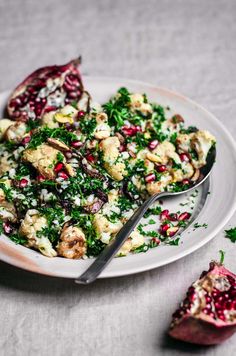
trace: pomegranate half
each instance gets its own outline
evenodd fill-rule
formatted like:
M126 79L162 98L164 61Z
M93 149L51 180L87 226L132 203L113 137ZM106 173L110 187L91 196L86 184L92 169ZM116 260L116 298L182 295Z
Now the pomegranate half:
M180 340L192 343L206 345L211 345L221 343L232 335L236 330L236 275L227 270L221 263L211 262L210 267L208 272L203 272L199 279L192 284L189 288L186 297L178 309L173 315L173 319L170 327L169 334L173 337Z
M38 69L31 74L20 84L15 89L10 96L7 108L10 118L14 120L24 121L40 119L46 111L48 112L56 109L74 101L78 101L81 97L83 92L83 86L81 76L78 67L81 60L78 58L64 65L59 66L57 65L49 66Z

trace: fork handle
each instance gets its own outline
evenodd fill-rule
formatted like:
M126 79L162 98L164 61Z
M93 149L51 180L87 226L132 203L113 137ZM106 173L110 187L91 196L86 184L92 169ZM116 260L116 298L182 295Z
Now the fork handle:
M124 225L113 240L110 241L110 242L92 264L88 268L84 273L74 281L79 284L83 284L87 285L96 280L99 275L110 262L120 249L133 230L137 225L148 209L158 198L169 195L168 192L161 192L153 195L149 198L139 207L128 221Z

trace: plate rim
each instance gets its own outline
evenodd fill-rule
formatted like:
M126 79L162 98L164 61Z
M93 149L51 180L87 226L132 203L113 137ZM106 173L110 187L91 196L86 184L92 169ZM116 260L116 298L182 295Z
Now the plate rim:
M188 255L199 249L213 239L216 235L228 222L236 210L236 193L233 202L230 208L225 216L210 233L206 233L206 237L200 240L192 246L188 247L186 250L177 252L174 256L166 257L164 262L159 263L151 262L144 267L142 266L130 267L121 271L110 271L105 270L98 278L112 278L130 275L147 271L167 265ZM112 82L124 82L136 85L140 85L165 93L183 100L202 111L214 121L224 134L233 149L232 151L232 157L236 158L236 142L231 134L217 117L200 104L188 97L180 93L161 86L161 87L151 83L139 80L106 76L92 76L84 75L84 81L88 80ZM6 255L6 259L5 260L1 253L1 260L6 263L27 271L47 276L70 279L74 279L76 277L72 276L51 273L47 270L36 268L29 268L27 264L23 266L18 264L16 260L9 262ZM11 91L9 90L0 91L0 96L8 96ZM191 223L185 231L189 229L192 225ZM203 210L198 217L202 216ZM24 248L26 247L22 246L20 247Z

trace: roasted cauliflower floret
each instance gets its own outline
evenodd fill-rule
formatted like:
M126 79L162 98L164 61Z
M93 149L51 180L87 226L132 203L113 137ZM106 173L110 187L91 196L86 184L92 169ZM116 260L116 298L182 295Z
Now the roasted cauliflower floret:
M120 255L125 256L131 251L143 245L144 243L144 237L136 230L134 230L131 234L130 236L123 245L119 251L117 255L119 256Z
M97 124L94 135L95 138L100 140L103 139L107 138L110 136L111 130L110 126L108 124L108 118L106 113L101 112L96 115L96 120Z
M191 149L191 140L194 134L195 133L192 133L188 134L178 134L176 140L176 141L178 152L182 153L185 152L189 152Z
M119 153L120 142L118 138L119 137L109 137L101 141L100 146L101 150L103 151L104 167L107 171L114 179L119 181L123 179L126 174L125 163L121 161L118 161L119 156L120 152Z
M141 112L145 117L153 111L151 105L147 103L145 103L145 100L143 95L137 93L135 94L131 94L130 97L130 106L132 110Z
M5 138L7 141L16 142L21 142L23 138L27 131L27 127L26 123L22 122L15 122L13 125L9 126L5 133Z
M152 152L148 152L146 158L153 162L164 164L167 164L170 158L177 162L179 161L179 157L177 153L175 151L175 147L171 142L167 141L164 141L158 145Z
M44 114L41 120L42 124L42 126L45 126L49 128L57 128L59 127L59 123L55 120L54 114L55 116L55 111L51 111L49 112Z
M39 237L38 234L42 229L48 226L46 217L40 215L38 211L33 209L31 209L27 211L27 212L24 219L21 224L19 231L20 235L24 236L27 240L27 242L26 246L28 247L32 247L38 250L44 255L50 257L55 257L57 254L55 250L54 250L50 241L46 236L43 236Z
M95 214L93 224L93 225L98 235L100 235L104 232L108 233L113 234L117 233L121 228L122 227L122 223L121 222L113 223L109 222L109 221L106 217L99 213Z
M182 169L171 169L170 172L171 173L173 178L173 182L180 182L184 179L188 179L192 177L194 174L194 169L192 165L192 164L186 162L182 162Z
M159 181L155 181L147 184L146 187L149 194L151 195L164 191L165 189L173 180L172 176L167 172L163 173L165 174L162 174L161 178Z
M209 151L212 146L216 141L215 137L209 133L210 132L203 130L205 131L197 131L193 136L191 140L191 145L193 149L197 152L198 158L197 160L195 159L192 160L192 163L195 168L200 168L206 164L206 159Z
M1 176L10 171L10 169L14 168L18 165L17 164L12 158L12 154L11 153L7 153L3 156L0 156L0 174Z
M82 229L76 226L69 226L65 225L61 233L59 242L56 248L59 256L62 256L66 258L73 259L78 259L82 257L86 254L87 249L86 244L86 239Z
M23 157L22 155L23 160L31 163L39 172L43 176L48 179L53 179L55 178L55 174L54 170L55 162L57 162L57 158L60 151L54 148L47 144L43 143L35 149L26 149L23 153Z
M2 140L4 138L5 134L5 133L10 126L15 124L15 122L8 119L0 119L0 140Z

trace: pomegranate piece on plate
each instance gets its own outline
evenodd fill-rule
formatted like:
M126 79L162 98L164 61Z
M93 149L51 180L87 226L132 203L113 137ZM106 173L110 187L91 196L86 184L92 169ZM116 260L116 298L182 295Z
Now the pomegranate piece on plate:
M54 110L67 104L72 102L77 101L81 98L83 91L83 86L81 76L78 67L80 63L80 58L70 61L69 63L60 66L56 65L44 67L37 70L31 74L20 84L15 89L10 96L7 107L8 113L11 119L23 121L39 119L43 116L44 113Z
M212 261L208 272L203 272L199 279L189 287L186 297L177 311L173 314L173 318L169 332L172 337L184 341L197 344L210 345L221 343L232 335L236 330L236 275L227 270L223 265Z

